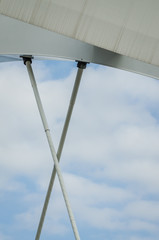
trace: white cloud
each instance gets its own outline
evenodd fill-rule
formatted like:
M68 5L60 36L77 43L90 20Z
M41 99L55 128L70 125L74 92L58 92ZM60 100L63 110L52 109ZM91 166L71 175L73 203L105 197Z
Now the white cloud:
M128 204L125 210L128 215L134 217L139 218L143 220L148 220L152 221L159 220L159 203L158 201L154 201L148 200L150 201L141 200L139 201L135 201Z
M85 178L70 174L67 174L63 176L68 187L68 191L70 192L71 196L74 200L75 197L75 203L80 200L82 203L84 198L84 205L93 206L99 205L109 203L107 204L114 203L122 203L129 200L134 198L135 197L129 190L118 187L109 186L109 185L102 183L94 183L92 179L90 180Z
M123 231L123 240L125 231L146 231L156 236L158 220L158 201L159 177L158 151L159 133L158 110L159 100L158 89L159 85L158 81L153 80L133 74L101 67L95 70L89 66L84 73L63 152L61 164L74 212L81 229L86 225L100 231ZM22 192L21 202L25 205L24 209L17 213L14 219L19 228L35 231L53 165L36 105L25 67L16 63L8 65L2 64L0 68L0 102L1 116L0 121L1 125L0 146L0 174L1 178L0 185L1 193L8 191L16 193ZM75 75L74 69L67 79L52 81L48 68L41 63L39 67L35 65L36 72L38 77L38 84L55 145L57 147ZM59 185L56 184L53 195L53 199L48 211L44 231L49 234L68 234L68 218ZM134 234L130 239L147 239ZM31 186L27 183L28 179L32 183ZM103 240L103 237L97 239ZM48 78L48 81L43 81Z

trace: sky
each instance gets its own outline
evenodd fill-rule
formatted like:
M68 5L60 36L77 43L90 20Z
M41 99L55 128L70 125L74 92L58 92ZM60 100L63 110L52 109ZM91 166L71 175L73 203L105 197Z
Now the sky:
M158 240L159 232L159 111L159 84L158 80L127 72L97 65L89 64L83 75L61 159L60 165L71 204L81 239L94 240ZM0 240L22 240L35 239L36 232L53 165L52 159L35 101L26 68L21 62L0 63L0 123L1 127L0 134ZM57 150L77 70L76 63L68 61L33 61L32 65L47 118L56 150ZM54 239L59 240L66 239L73 240L74 237L57 177L56 179L41 236L41 239Z

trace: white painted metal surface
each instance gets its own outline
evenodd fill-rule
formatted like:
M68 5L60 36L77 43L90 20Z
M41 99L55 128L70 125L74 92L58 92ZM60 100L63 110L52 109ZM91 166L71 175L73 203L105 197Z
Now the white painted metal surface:
M132 58L121 55L89 44L73 39L55 33L11 18L1 15L0 16L0 28L1 32L0 37L0 62L8 61L23 60L18 56L23 55L33 55L35 59L59 59L76 60L95 63L104 65L116 68L130 71L134 72L159 79L159 67L139 61Z
M0 0L0 14L4 15L35 26L81 41L110 51L155 65L159 66L159 32L158 28L159 16L158 12L159 6L159 0L93 0L24 0ZM18 34L18 30L10 29L14 34Z

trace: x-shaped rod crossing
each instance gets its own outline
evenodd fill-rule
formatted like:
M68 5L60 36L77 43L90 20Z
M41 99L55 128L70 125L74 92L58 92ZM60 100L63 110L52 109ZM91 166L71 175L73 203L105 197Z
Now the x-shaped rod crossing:
M50 131L45 114L40 97L37 86L36 82L31 65L32 61L32 57L28 56L22 56L23 58L24 64L26 65L35 97L41 118L46 135L50 149L52 157L54 162L54 166L50 180L45 200L38 227L36 235L35 240L39 240L42 228L46 213L49 201L53 186L56 174L57 171L57 173L59 181L63 195L67 209L70 220L74 234L76 240L80 240L80 238L76 224L71 207L69 201L64 182L63 178L59 164L59 162L64 144L68 128L72 113L78 90L83 71L86 67L87 63L83 62L78 62L77 67L79 68L78 69L74 86L68 110L63 129L58 149L57 154L56 154L55 150L51 136Z

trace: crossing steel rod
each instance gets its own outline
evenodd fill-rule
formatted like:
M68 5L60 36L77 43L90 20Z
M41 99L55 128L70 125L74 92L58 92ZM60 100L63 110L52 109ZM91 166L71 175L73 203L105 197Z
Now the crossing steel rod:
M80 238L78 230L76 224L71 207L69 201L65 186L63 178L59 164L56 153L51 136L49 127L47 121L42 104L38 90L33 72L31 65L32 61L30 57L23 57L24 64L26 65L27 69L30 79L33 90L37 104L41 118L46 135L50 149L53 161L55 166L59 181L63 195L64 199L67 209L70 220L74 234L76 240L80 240Z
M63 148L66 136L70 121L73 109L78 91L80 83L82 77L83 69L87 68L86 67L86 63L84 62L78 62L77 65L78 69L75 82L74 85L70 101L66 117L62 132L58 149L57 154L58 161L60 161L61 155ZM45 217L47 209L51 194L55 178L56 174L56 170L55 166L54 166L50 180L47 192L40 219L37 231L35 240L39 240L40 238L41 233Z

